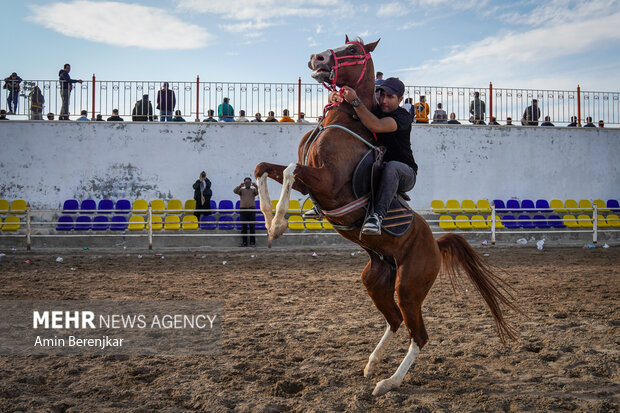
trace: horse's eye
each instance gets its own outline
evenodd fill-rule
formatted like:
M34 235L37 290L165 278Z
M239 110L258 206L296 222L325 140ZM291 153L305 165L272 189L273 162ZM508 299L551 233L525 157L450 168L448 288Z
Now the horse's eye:
M349 46L348 50L350 53L354 53L356 52L356 48L353 46Z

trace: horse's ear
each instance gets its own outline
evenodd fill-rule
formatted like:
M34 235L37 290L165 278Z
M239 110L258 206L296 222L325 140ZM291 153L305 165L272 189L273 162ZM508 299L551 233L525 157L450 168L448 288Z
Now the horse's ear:
M374 51L374 50L379 42L380 41L380 37L378 40L372 43L371 43L364 45L366 52L369 52L367 53Z
M345 43L348 43L349 41L348 35L345 35Z

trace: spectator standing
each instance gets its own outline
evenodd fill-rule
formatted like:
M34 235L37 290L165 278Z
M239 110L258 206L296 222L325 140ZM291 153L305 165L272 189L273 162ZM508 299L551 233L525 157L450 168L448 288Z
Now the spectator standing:
M577 118L576 116L571 116L571 123L568 124L567 127L578 127Z
M205 171L202 171L199 176L199 179L193 184L194 194L194 199L196 202L196 209L195 214L199 222L202 215L211 215L210 207L212 194L211 185L211 181L208 179Z
M132 111L132 121L140 121L144 122L149 121L153 121L153 108L151 103L149 100L149 94L144 94L141 99L136 102Z
M169 88L169 82L164 82L161 89L158 91L157 98L157 107L160 111L160 122L168 122L172 121L172 116L174 109L176 105L176 97L174 91Z
M450 120L446 123L449 124L460 124L460 123L457 119L456 121L456 116L454 112L453 112L451 113L450 114Z
M404 101L403 108L409 112L409 113L413 114L412 109L413 107L411 98L406 98Z
M541 114L537 99L533 99L531 105L527 107L523 114L522 120L521 121L522 125L534 126L538 126L538 120Z
M119 122L123 121L123 118L120 117L118 109L113 109L112 114L113 115L106 120L109 121L115 121Z
M540 126L544 126L551 127L556 126L551 122L550 117L551 116L545 116L544 121Z
M289 111L288 109L284 109L283 111L283 115L279 122L290 122L294 123L295 122L289 115Z
M586 125L585 123L584 127L596 127L593 123L592 117L590 116L589 115L586 119Z
M442 103L437 103L437 108L434 113L433 118L433 123L436 124L443 124L447 123L447 121L448 117L446 112L442 107Z
M6 117L7 113L6 110L2 109L1 111L0 109L0 121L3 120L10 120Z
M247 247L249 242L249 247L255 247L255 222L256 218L255 205L255 198L258 194L257 185L249 177L245 177L243 183L236 187L233 191L236 194L240 196L240 220L242 223L242 247ZM248 237L248 229L250 235Z
M305 119L305 114L304 112L300 112L300 116L296 123L300 123L307 124L310 122Z
M34 86L29 95L30 105L30 120L41 120L43 119L42 115L43 107L45 100L43 94L38 86Z
M246 117L246 115L245 110L240 110L239 112L239 116L236 121L239 122L249 122L249 121Z
M85 121L89 121L89 118L87 117L88 113L86 110L82 110L81 112L81 116L77 119L75 120L77 121L81 121L81 122Z
M224 97L226 98L223 98L223 103L218 106L218 113L219 121L228 122L234 122L234 108L230 105L228 97Z
M7 104L9 110L9 114L16 114L18 107L18 102L20 87L20 83L22 82L22 78L18 76L16 72L13 72L10 76L4 79L5 83L3 88L8 90Z
M274 115L275 115L273 111L269 111L268 113L268 117L266 118L265 122L278 122Z
M428 104L425 100L425 96L421 94L420 101L413 105L415 121L417 123L429 123L429 118L430 108Z
M210 109L207 111L208 117L203 120L203 122L217 122L217 121L214 117L213 119L214 114L214 110L212 109Z
M66 63L63 68L59 72L59 78L61 98L62 102L59 120L69 120L69 113L70 95L73 88L73 83L82 83L82 79L72 79L69 74L71 69L70 64Z
M54 115L54 113L50 112L46 115L47 119L47 120L51 120L51 121L55 120Z
M377 73L376 71L376 76L375 85L376 87L381 85L383 82L384 81L383 76L383 72L378 71Z
M474 94L474 99L470 103L470 107L469 111L470 115L470 122L474 124L481 125L485 125L486 107L485 102L480 99L480 93L476 91Z
M258 112L255 114L255 118L250 122L263 122L262 118L261 120L261 116L262 116L260 112Z
M175 116L172 119L173 122L186 122L186 120L182 117L182 113L180 110L176 110L175 112Z

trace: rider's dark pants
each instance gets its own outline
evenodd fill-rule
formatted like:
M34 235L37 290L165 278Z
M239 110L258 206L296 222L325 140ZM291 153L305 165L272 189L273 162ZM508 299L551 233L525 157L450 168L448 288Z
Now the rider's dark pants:
M397 192L408 192L413 188L416 182L416 174L412 168L407 164L396 161L391 161L386 164L382 174L381 182L374 204L374 208L375 212L382 217L385 217L390 204Z

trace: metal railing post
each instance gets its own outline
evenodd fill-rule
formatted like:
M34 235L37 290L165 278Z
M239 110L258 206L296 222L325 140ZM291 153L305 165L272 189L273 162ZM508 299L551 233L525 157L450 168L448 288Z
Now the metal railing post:
M594 204L593 211L593 244L597 244L598 239L598 235L597 216L598 216L597 211L597 206L598 205Z
M27 226L26 235L26 245L27 251L31 251L31 220L30 211L31 209L29 204L27 204L26 213L26 228Z
M95 100L96 102L95 95L95 86L96 78L94 73L92 76L92 116L91 120L95 120L96 119L95 114Z
M577 88L577 113L578 121L577 123L580 127L581 125L581 102L580 89L580 85L578 85Z
M298 80L298 120L302 119L301 118L301 77L299 77Z
M490 110L489 125L492 121L493 123L493 89L492 82L490 82L489 85L489 104Z
M148 238L148 249L152 251L152 239L153 235L152 230L152 209L150 205L148 207L147 214L148 230L147 228Z
M196 80L196 116L195 121L198 122L200 121L199 112L199 102L200 88L199 75L197 75Z
M491 219L492 217L491 228L491 241L492 245L495 245L496 239L496 232L495 228L496 218L496 211L494 203L492 206L492 212Z

